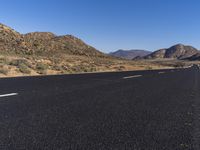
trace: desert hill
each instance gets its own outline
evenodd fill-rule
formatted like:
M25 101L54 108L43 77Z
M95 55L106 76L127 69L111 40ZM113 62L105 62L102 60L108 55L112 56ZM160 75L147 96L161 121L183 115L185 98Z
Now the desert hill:
M81 55L99 57L106 57L106 55L105 55L99 51L83 42L83 41L71 35L57 36L52 33L46 32L33 32L35 33L30 33L26 34L23 36L25 41L29 46L30 49L36 54L45 54L45 52L49 54L62 53L62 54L75 55Z
M44 54L48 55L61 53L64 54L92 56L102 57L106 57L106 55L105 55L94 48L88 45L81 40L71 35L57 36L52 33L48 32L38 32L30 33L23 35L8 27L6 25L0 24L0 51L17 53L18 54L22 53L27 54L37 54L39 55Z
M149 59L156 59L169 58L178 59L182 59L193 56L194 55L200 52L195 48L191 46L186 46L182 44L178 44L176 45L175 45L169 48L165 49L161 49L150 54L144 57L144 58Z

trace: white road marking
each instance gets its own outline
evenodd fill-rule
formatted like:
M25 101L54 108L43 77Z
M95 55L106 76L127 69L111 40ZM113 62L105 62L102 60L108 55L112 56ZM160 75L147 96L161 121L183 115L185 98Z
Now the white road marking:
M135 76L131 76L123 77L123 79L127 79L134 78L142 77L142 75L133 75Z
M0 95L0 98L4 97L15 96L19 94L17 93L9 93L11 94L6 94Z
M158 72L158 74L164 74L166 72Z

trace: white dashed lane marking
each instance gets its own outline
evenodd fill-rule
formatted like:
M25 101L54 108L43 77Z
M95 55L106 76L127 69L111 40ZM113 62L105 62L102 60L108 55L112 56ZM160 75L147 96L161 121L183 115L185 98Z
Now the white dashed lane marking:
M5 97L15 96L19 94L17 93L10 93L8 94L4 94L0 95L0 98Z

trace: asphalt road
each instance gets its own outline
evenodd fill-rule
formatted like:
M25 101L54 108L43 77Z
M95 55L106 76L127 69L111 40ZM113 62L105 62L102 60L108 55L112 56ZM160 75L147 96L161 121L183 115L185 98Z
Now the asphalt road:
M198 66L194 66L186 69L150 71L144 71L113 73L87 74L39 77L28 77L4 79L0 79L0 149L5 150L105 150L200 150L200 70Z

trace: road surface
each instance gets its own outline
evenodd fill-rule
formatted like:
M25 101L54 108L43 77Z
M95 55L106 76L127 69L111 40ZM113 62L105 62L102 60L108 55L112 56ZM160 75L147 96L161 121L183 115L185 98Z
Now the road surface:
M28 77L0 79L0 149L5 150L88 150L190 150L200 150L200 70L198 66L193 66L189 68L172 70L143 71L112 73L52 76L42 77Z

